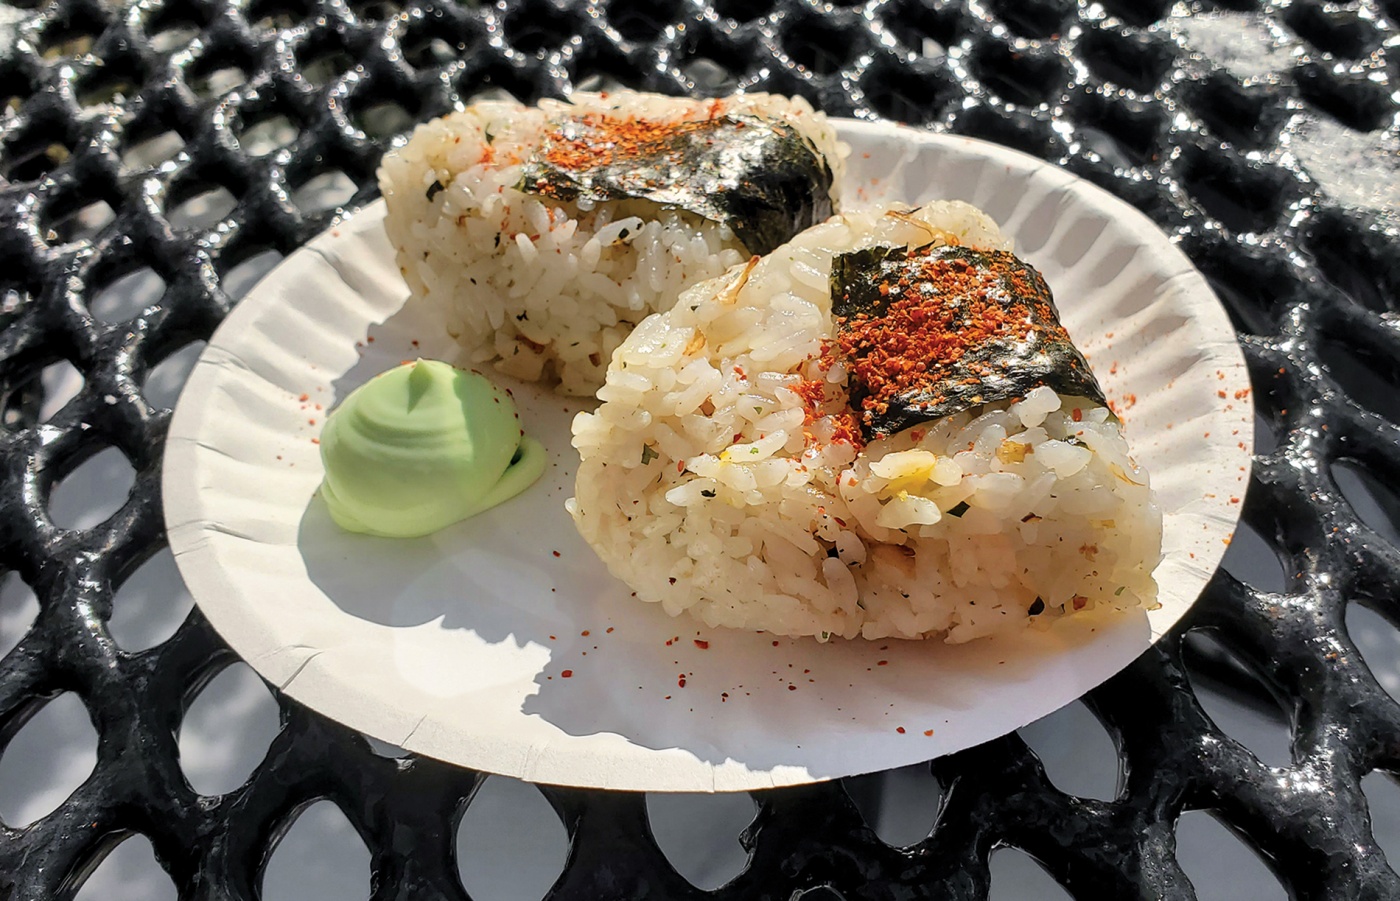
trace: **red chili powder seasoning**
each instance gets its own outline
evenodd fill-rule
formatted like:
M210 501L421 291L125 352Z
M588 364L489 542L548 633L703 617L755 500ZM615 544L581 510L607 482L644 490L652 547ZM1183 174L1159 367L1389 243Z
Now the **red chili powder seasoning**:
M592 112L575 120L585 128L572 138L559 129L550 134L542 159L559 168L572 171L585 171L671 150L676 136L709 126L703 121L669 121L628 116L624 117ZM717 118L721 107L717 106L711 111L711 118Z
M878 286L882 296L897 296L877 318L863 312L839 320L840 327L832 347L825 352L844 359L852 378L865 387L862 409L882 415L896 397L934 389L968 352L995 340L1025 340L1030 332L1047 331L1046 323L1057 322L1053 312L1043 299L1033 301L1038 321L1028 321L1024 310L999 302L1000 285L1007 282L1019 297L1037 296L1036 287L1028 283L1026 273L1009 254L989 256L987 265L979 267L959 258L930 257L913 266L901 269L898 277ZM920 285L938 285L938 292L926 293ZM958 297L959 303L945 303L947 297Z
M569 669L564 669L560 674L562 678L571 678L573 675L573 671Z

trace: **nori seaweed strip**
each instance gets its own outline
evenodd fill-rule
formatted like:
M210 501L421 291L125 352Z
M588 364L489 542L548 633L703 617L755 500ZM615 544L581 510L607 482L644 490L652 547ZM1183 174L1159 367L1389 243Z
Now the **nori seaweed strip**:
M954 245L916 247L877 247L836 256L829 283L837 322L836 352L848 367L850 404L859 417L867 441L988 403L1021 398L1036 386L1048 386L1063 396L1083 397L1107 407L1105 395L1086 362L1061 325L1051 292L1038 271L1008 252L980 250Z
M665 208L689 211L711 221L728 224L750 254L766 254L833 212L830 197L833 175L825 158L792 125L745 116L716 116L703 120L672 123L592 114L554 124L539 150L524 165L520 190L565 201L586 197L596 201L636 198L650 200Z

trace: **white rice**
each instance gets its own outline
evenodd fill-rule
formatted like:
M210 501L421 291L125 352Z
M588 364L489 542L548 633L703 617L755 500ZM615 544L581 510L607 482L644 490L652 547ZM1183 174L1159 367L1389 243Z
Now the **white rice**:
M1082 610L1155 606L1154 568L1160 557L1161 521L1145 472L1132 461L1119 427L1104 407L1038 387L1018 402L992 404L875 441L858 453L852 443L829 440L847 403L843 368L821 369L818 354L834 328L827 279L834 254L864 247L928 243L930 228L878 209L835 216L764 258L743 279L743 267L686 291L672 311L646 318L613 354L597 412L578 415L572 430L582 461L570 509L579 529L616 576L674 616L686 611L706 624L826 638L942 637L956 643ZM1010 249L993 221L966 203L939 203L913 215L973 247ZM804 403L791 388L809 378L829 381L823 416L804 426Z
M834 175L832 198L835 202L845 151L827 120L805 101L757 93L709 102L618 90L604 94L575 93L569 102L543 100L536 108L509 101L486 101L418 127L404 148L385 157L378 178L388 206L386 229L413 297L439 310L450 334L462 344L468 365L492 365L510 376L556 384L564 394L590 395L602 384L608 359L633 327L650 313L669 309L684 288L717 275L748 256L728 226L645 200L563 202L518 190L522 167L553 121L594 111L670 121L707 118L715 111L788 121L826 157Z

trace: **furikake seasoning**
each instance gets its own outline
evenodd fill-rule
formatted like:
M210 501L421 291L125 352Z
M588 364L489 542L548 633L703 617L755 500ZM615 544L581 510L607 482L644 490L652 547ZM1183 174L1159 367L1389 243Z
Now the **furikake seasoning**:
M1107 405L1102 389L1062 325L1049 288L1038 271L1009 252L948 245L913 248L881 246L836 256L830 279L837 330L829 354L844 361L849 374L849 397L867 441L988 403L1022 398L1034 388L1045 384L1063 396L1082 397Z
M747 116L723 115L716 110L709 118L693 121L655 120L593 113L555 123L523 170L520 190L564 201L585 197L597 201L643 198L667 208L685 210L712 221L728 225L750 254L767 254L809 226L830 216L833 174L827 160L790 124Z

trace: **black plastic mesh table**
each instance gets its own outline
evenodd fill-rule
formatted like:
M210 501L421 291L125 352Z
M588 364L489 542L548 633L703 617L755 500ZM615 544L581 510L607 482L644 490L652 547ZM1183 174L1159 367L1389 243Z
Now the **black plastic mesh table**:
M742 837L750 863L728 886L706 893L684 881L650 837L643 796L541 787L570 834L569 862L548 897L790 899L810 890L848 898L984 898L992 849L1023 848L1078 899L1195 897L1173 851L1180 813L1208 808L1263 855L1293 898L1400 898L1400 881L1374 842L1361 778L1375 770L1400 772L1400 710L1369 671L1344 627L1347 605L1363 604L1400 626L1400 551L1357 515L1334 476L1339 465L1360 476L1393 521L1400 520L1400 255L1394 185L1400 181L1400 2L1170 4L1164 0L872 0L868 2L628 0L561 6L547 0L505 0L493 6L383 0L60 0L0 8L0 389L0 565L35 589L41 613L0 667L0 752L46 701L66 691L81 696L100 738L94 774L52 814L23 831L0 825L0 899L70 898L107 851L133 830L146 835L184 898L254 899L269 853L298 812L316 798L335 801L371 850L374 898L466 898L452 859L452 832L483 776L425 759L377 757L362 738L282 698L283 729L245 785L221 797L199 797L181 774L175 737L191 700L234 656L196 611L170 640L140 654L120 650L107 629L115 589L165 544L159 494L162 446L171 411L148 404L141 387L151 368L192 341L207 339L233 304L223 280L242 262L267 248L286 254L373 195L376 162L414 124L495 89L529 100L602 84L698 95L752 89L801 94L831 114L890 119L1009 144L1104 186L1149 214L1194 259L1229 307L1252 371L1261 434L1243 518L1275 550L1287 574L1283 591L1266 591L1220 572L1184 626L1085 700L1116 741L1124 774L1114 801L1073 798L1057 789L1017 735L930 764L945 793L932 834L907 849L881 843L839 782L756 794L757 817ZM1202 657L1200 672L1292 718L1292 767L1269 767L1217 728L1196 699L1182 661L1202 632L1229 652ZM109 446L131 461L136 482L120 511L91 530L58 529L46 509L53 485ZM164 283L163 296L130 321L112 324L92 315L93 297L124 275L146 268ZM81 393L42 423L40 370L64 359L84 376ZM350 196L330 210L304 200L333 172ZM191 227L189 203L219 208L217 226ZM1210 29L1225 12L1249 33ZM1214 39L1222 52L1190 51Z

